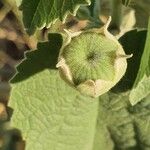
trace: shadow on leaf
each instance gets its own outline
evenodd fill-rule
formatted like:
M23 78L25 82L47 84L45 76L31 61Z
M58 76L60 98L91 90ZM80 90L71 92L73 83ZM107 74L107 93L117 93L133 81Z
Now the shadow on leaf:
M59 55L59 51L62 45L62 37L60 34L51 33L48 37L48 42L44 42L38 43L37 48L37 50L29 52L28 52L24 55L26 56L24 60L17 66L17 72L15 76L14 76L10 82L13 83L19 82L26 79L35 74L42 71L43 70L47 68L54 69L56 69L56 65L58 56Z

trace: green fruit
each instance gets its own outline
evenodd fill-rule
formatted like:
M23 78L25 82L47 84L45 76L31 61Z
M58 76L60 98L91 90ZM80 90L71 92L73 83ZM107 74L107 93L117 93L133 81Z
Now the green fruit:
M109 18L108 22L102 28L98 29L94 29L82 32L78 32L72 33L66 30L67 35L67 40L64 44L60 52L57 66L59 70L61 77L68 83L73 86L77 89L82 93L90 96L95 97L99 96L110 90L122 77L125 73L127 67L127 63L126 58L131 57L131 55L126 55L122 47L112 34L107 31L108 26L110 22L111 18Z

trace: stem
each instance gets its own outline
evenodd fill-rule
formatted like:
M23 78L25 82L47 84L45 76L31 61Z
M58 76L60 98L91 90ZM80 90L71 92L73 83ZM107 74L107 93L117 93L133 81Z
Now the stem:
M91 14L92 17L91 17L90 21L94 23L94 26L91 27L98 27L103 24L100 19L101 7L101 0L92 0L91 3L91 5L89 6Z
M99 19L100 13L101 12L100 8L101 10L100 5L100 0L95 0L94 5L93 12L93 16L95 19Z
M122 20L122 1L120 0L111 0L110 5L111 3L111 14L112 18L111 27L112 29L116 29L119 30L120 29L120 25Z

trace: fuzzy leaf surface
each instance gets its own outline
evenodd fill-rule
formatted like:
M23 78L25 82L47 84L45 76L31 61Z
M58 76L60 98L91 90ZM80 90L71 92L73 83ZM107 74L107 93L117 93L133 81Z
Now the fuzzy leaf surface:
M60 47L55 42L53 45L53 37L57 41L61 41L61 38L57 35L49 35L50 42L39 43L38 50L26 54L26 59L17 67L19 72L14 78L11 85L12 89L9 106L14 109L13 116L11 119L11 126L21 130L23 138L26 142L26 150L46 150L50 148L52 150L92 150L95 133L95 129L98 111L98 99L89 98L82 95L78 92L72 88L67 85L59 76L58 71L54 68L54 64L50 63L54 61L55 56L56 58L55 52L57 52ZM22 78L23 75L26 78ZM44 53L42 58L42 53Z
M150 39L150 18L149 20L148 31L146 41L144 50L142 55L139 69L134 85L133 89L130 94L130 97L129 98L132 105L134 105L145 97L149 95L150 93L150 41L149 43Z
M37 45L38 49L30 52L26 54L26 58L17 68L19 71L11 82L12 90L9 103L9 107L13 108L13 114L11 120L11 126L21 130L23 138L26 143L26 150L46 150L50 148L52 150L98 150L113 150L116 148L119 150L123 149L126 150L130 149L134 147L137 150L138 142L141 143L144 148L149 147L149 125L147 131L142 134L145 129L145 125L142 120L137 120L138 117L136 113L139 106L127 108L128 106L128 96L124 96L115 94L106 94L97 99L83 96L77 91L70 87L59 77L58 72L55 67L57 60L59 50L62 44L62 37L58 34L49 34L49 42L40 43ZM144 111L144 120L148 121L149 115L149 98L140 104L140 110L137 113L141 115ZM134 122L137 121L138 139L135 138L136 132L134 128ZM130 115L131 112L134 115Z
M50 24L54 22L57 19L64 20L66 16L69 12L73 14L76 14L76 12L80 5L86 5L90 4L90 0L80 0L72 1L60 0L22 0L22 4L20 8L22 9L23 13L23 18L24 24L28 33L31 34L33 34L37 28L42 28L46 26L50 26Z

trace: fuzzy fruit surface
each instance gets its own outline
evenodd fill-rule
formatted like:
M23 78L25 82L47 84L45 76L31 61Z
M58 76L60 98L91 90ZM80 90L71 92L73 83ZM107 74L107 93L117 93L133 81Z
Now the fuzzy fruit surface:
M80 36L75 37L71 40L70 44L65 47L62 54L66 62L66 63L70 69L71 75L72 73L74 83L77 85L88 80L92 80L94 81L100 79L108 81L113 81L115 76L115 69L114 65L116 57L116 52L118 49L118 44L112 40L101 34L96 33L92 32L85 32L85 33L78 35Z

